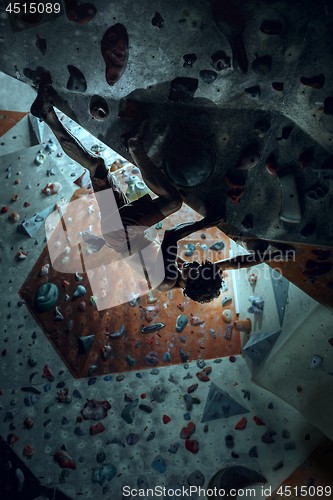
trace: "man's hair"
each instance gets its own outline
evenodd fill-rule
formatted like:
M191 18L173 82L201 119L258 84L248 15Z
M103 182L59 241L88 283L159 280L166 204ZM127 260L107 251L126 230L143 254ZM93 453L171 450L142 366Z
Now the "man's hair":
M197 302L202 303L210 302L219 296L221 292L221 287L223 282L220 269L215 265L207 260L200 265L198 262L193 262L187 265L189 271L185 287L183 291L184 295Z

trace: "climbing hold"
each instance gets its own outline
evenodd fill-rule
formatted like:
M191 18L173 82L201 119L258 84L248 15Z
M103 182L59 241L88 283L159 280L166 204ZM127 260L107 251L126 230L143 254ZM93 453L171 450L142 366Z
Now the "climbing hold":
M229 309L225 309L222 313L222 318L225 323L231 323L231 322L233 319L233 314L231 310Z
M229 322L226 326L225 330L224 337L226 340L231 341L232 337L233 327Z
M264 305L264 301L262 297L261 296L255 297L257 296L250 296L248 300L250 301L252 305L248 308L248 312L252 313L253 314L262 315L263 313Z
M224 51L216 51L211 57L211 66L217 71L228 69L231 67L231 61L230 59Z
M154 431L150 431L150 433L148 435L146 440L149 441L153 440L155 437L155 433Z
M191 420L187 425L181 429L180 436L181 439L189 439L194 433L196 429L196 426Z
M135 409L139 402L138 398L137 400L136 398L134 401L127 405L126 406L121 413L121 417L128 423L130 424L133 423L134 419L134 413Z
M189 394L193 392L197 389L198 385L199 384L195 383L188 387L187 391Z
M168 449L169 453L174 454L176 454L179 448L180 444L178 443L173 443L175 444L171 444Z
M227 295L228 296L225 296L222 300L222 307L225 307L226 305L231 303L232 301L232 297Z
M93 95L90 100L89 106L89 110L92 117L97 120L99 121L103 121L108 117L109 113L109 107L106 100L102 97L97 95Z
M64 320L64 317L57 306L55 308L54 317L54 321L60 321Z
M190 486L201 487L205 482L205 477L201 471L197 470L196 470L190 474L187 479L187 481Z
M74 292L73 294L73 298L75 299L77 298L85 295L87 291L85 287L82 285L78 285L78 286Z
M225 443L227 448L230 449L234 448L235 445L234 438L232 435L229 434L225 436Z
M266 425L264 421L259 417L258 416L254 416L253 419L256 424L256 425L261 426Z
M244 89L244 92L250 96L254 98L259 98L261 94L261 89L259 85L255 85Z
M127 435L125 439L127 444L130 446L137 444L140 438L139 439L139 435L134 433L131 433Z
M158 402L164 402L167 394L167 391L164 386L159 384L155 386L152 392L153 400L157 401Z
M238 430L242 430L246 428L247 422L247 421L246 417L242 417L242 419L235 425L235 429Z
M209 70L201 70L199 73L200 78L202 79L204 83L209 84L213 83L216 79L217 78L217 74L215 71Z
M58 287L54 283L48 282L40 286L37 290L35 297L35 307L38 312L42 312L47 311L54 307L57 302L59 294Z
M196 440L186 439L185 442L185 448L189 451L194 454L198 453L199 449L199 442Z
M140 404L139 407L139 409L147 413L151 413L153 409L152 408L151 406L144 404Z
M257 446L252 446L254 447L250 448L249 453L249 457L254 458L258 458L258 455Z
M89 431L91 435L94 435L99 434L105 431L105 426L100 422L96 423L98 424L94 424L90 426Z
M118 23L109 28L104 35L101 42L101 50L106 66L105 77L108 84L112 86L120 79L126 68L128 57L128 35L125 27L122 24Z
M193 65L197 59L197 58L196 54L192 53L190 54L186 54L183 56L184 62L183 67L187 67L192 68L193 66Z
M185 394L183 397L185 402L186 408L189 411L191 411L193 407L193 399L189 394Z
M248 277L248 281L250 285L251 285L253 289L254 288L257 282L258 277L255 273L251 273Z
M164 424L168 424L171 420L171 418L167 415L164 414L162 418L162 420Z
M86 80L83 74L79 69L72 65L68 65L67 68L69 72L70 75L67 84L67 90L75 92L80 92L84 93L87 89L87 85Z
M260 29L264 34L271 35L278 35L281 33L282 29L282 24L280 20L266 20L264 21L263 21L260 27Z
M195 316L192 313L191 315L190 323L192 326L196 326L204 324L205 320L200 318L201 317Z
M80 24L85 24L92 20L96 16L97 11L96 7L91 3L82 3L78 5L76 0L65 0L64 5L65 3L65 9L66 15L68 20Z
M210 249L211 250L215 251L219 251L223 249L225 246L224 242L223 241L219 241L213 244L213 245L209 247Z
M169 362L171 360L171 356L169 352L165 352L163 355L162 360L164 362Z
M116 476L117 470L115 466L108 464L104 464L102 465L97 467L93 467L92 472L93 470L92 477L92 482L100 484L102 486L105 481L110 481Z
M42 193L48 196L52 196L53 195L58 194L62 187L62 186L59 182L56 182L52 183L47 183L45 187L41 190Z
M149 366L153 365L157 365L159 362L158 353L154 351L149 351L144 358L144 360L145 364Z
M153 26L155 26L160 29L164 27L164 20L160 13L159 12L155 12L154 16L151 21Z
M160 322L156 323L142 327L141 330L142 333L152 333L161 329L165 327L166 325L163 323Z
M151 464L151 467L155 470L162 474L166 471L167 467L167 463L166 462L162 456L158 455L159 456L155 457Z
M86 310L86 303L85 301L81 301L78 305L78 310L81 312L85 312Z
M54 461L56 461L61 468L67 468L75 470L76 466L75 462L71 456L65 450L61 449L54 454Z
M316 368L320 367L323 361L323 358L321 356L317 355L313 355L310 366L312 368Z
M277 91L283 91L284 87L284 82L272 82L272 88Z
M180 347L179 354L180 352L180 357L182 362L185 363L187 362L189 358L189 354L181 348Z
M333 116L333 96L328 96L324 101L324 112L325 114Z
M86 420L99 420L104 419L107 415L110 408L111 408L111 404L106 400L101 401L97 400L88 400L81 411L82 416Z
M310 77L301 77L301 79L300 80L303 85L311 87L316 89L320 89L324 86L325 82L325 78L324 74L321 74Z
M35 43L36 48L38 48L42 54L43 55L47 54L46 53L47 47L47 43L46 39L39 37L38 33L37 35L37 39Z
M188 323L188 317L184 314L182 314L178 316L176 322L176 328L175 326L176 332L182 332Z
M89 352L94 341L95 335L86 335L86 336L78 338L78 342L79 354L86 354Z
M119 328L119 329L112 333L108 333L107 336L111 338L118 338L124 335L127 331L125 326L123 325L122 324Z

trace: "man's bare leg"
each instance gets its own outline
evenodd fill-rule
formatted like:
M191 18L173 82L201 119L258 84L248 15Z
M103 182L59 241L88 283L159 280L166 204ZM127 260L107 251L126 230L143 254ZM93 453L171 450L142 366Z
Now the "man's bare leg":
M144 181L148 187L152 191L159 197L152 202L157 205L159 209L165 217L179 210L182 205L182 199L177 189L173 185L162 171L158 169L148 156L143 147L142 138L139 134L128 141L129 150L133 160L140 170Z
M32 106L33 115L39 113L39 117L50 127L60 144L65 153L72 159L80 164L90 172L91 177L105 178L107 175L107 171L103 159L92 154L66 129L60 121L57 116L52 105L49 101L49 94L52 89L52 85L47 85L39 89L38 95L36 100ZM37 100L39 109L36 110L36 106Z

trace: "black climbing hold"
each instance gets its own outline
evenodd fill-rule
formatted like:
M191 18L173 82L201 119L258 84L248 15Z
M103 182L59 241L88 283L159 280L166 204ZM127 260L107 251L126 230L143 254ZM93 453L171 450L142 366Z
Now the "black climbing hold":
M277 91L283 91L284 86L284 82L272 82L272 88Z
M249 457L253 458L257 458L258 457L257 446L253 446L249 451Z
M192 101L195 93L198 87L198 79L183 77L178 77L171 81L170 88L169 100L176 102L188 103Z
M277 35L281 33L283 25L282 24L280 20L266 20L264 21L263 21L260 27L260 29L264 34L271 35Z
M160 29L164 27L164 20L160 13L159 12L155 12L155 14L151 21L153 26L155 26Z
M253 219L253 214L247 214L244 218L241 224L242 224L242 227L247 231L253 229L253 224L254 226Z
M294 128L293 126L284 126L282 130L282 136L277 138L278 141L283 140L287 140L292 132Z
M85 92L87 89L87 85L86 80L83 74L79 69L72 65L68 65L67 68L70 74L67 84L67 89L74 92Z
M328 96L324 101L324 113L329 115L333 116L333 96Z
M270 55L266 55L264 56L258 57L254 60L252 64L252 68L255 73L262 74L266 74L270 73L273 61L271 56Z
M95 119L101 121L105 120L109 114L109 108L106 100L102 97L97 95L93 95L90 100L89 108L91 116Z
M216 71L220 71L231 68L231 61L230 59L224 51L216 51L211 57L211 65Z
M300 233L301 237L305 239L315 234L316 228L317 226L316 221L312 220L313 221L309 221L301 230Z
M44 55L46 54L47 47L47 43L46 39L42 38L41 39L37 33L37 39L35 44L38 49L39 49L43 56Z
M257 85L247 88L244 89L244 92L254 98L259 98L261 94L261 90L259 85Z
M200 78L207 84L211 84L212 83L216 80L217 76L217 74L215 71L209 70L201 70L199 73Z
M317 89L321 89L324 85L325 81L325 77L324 74L320 74L310 77L301 77L300 80L303 85L311 87Z
M184 62L183 67L187 67L192 68L193 65L197 59L197 58L196 54L192 53L190 54L186 54L183 56Z
M82 336L78 338L78 350L79 354L87 354L92 346L95 335L90 335L86 336Z

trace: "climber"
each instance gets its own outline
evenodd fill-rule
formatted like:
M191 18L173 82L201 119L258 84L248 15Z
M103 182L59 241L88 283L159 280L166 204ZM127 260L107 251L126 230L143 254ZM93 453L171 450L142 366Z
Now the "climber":
M209 302L220 295L222 280L222 270L250 266L272 258L269 253L263 257L259 255L241 256L214 264L208 261L202 263L194 262L186 262L177 255L177 242L194 232L222 224L222 217L208 211L208 215L199 221L181 224L170 230L166 230L161 246L152 240L146 230L180 209L183 201L178 191L162 170L158 169L145 152L143 145L144 125L140 126L138 134L128 140L128 147L133 160L140 170L145 184L158 196L153 200L148 193L137 200L130 202L105 165L103 158L91 154L63 125L58 118L53 107L56 102L57 95L48 79L40 84L37 97L31 107L31 114L45 121L57 138L65 153L89 171L94 192L112 190L126 235L123 230L104 230L112 216L110 212L105 213L100 204L101 218L102 238L89 232L83 234L84 242L92 247L97 253L106 245L122 256L132 255L144 248L149 248L149 258L153 263L157 256L157 252L161 251L164 264L164 280L157 288L162 291L177 287L183 288L185 295L198 302Z

